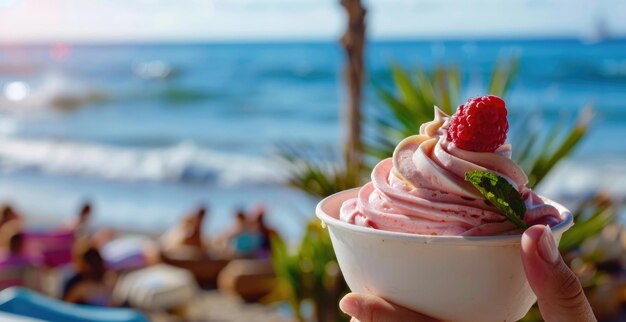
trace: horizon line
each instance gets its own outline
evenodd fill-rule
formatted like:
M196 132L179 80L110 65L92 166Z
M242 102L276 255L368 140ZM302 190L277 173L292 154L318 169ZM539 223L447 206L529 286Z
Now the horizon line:
M231 44L235 45L252 44L320 44L339 43L339 39L323 37L317 38L306 37L298 38L288 38L262 39L258 38L218 39L200 39L196 38L182 39L126 39L112 40L108 39L98 40L65 40L61 39L57 40L27 41L6 41L0 40L0 46L46 46L62 44L81 45L198 45L207 44L226 45ZM589 40L584 37L569 35L539 35L517 36L482 36L460 37L451 36L447 37L434 36L418 37L374 37L367 40L367 43L408 43L413 42L417 43L422 42L489 42L512 41L548 41L552 40L567 41L579 41L582 43L599 43L626 40L626 34L599 40Z

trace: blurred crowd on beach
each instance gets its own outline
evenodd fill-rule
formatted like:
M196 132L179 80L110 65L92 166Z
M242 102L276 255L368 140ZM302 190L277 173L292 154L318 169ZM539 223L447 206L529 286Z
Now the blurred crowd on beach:
M108 307L116 306L131 307L146 311L157 310L173 310L189 301L199 289L218 289L222 292L237 296L246 301L257 301L270 292L274 285L274 275L270 260L271 253L270 240L278 234L265 223L266 208L260 203L249 209L235 210L230 228L218 236L203 236L203 225L210 211L206 205L198 205L160 236L132 235L110 229L92 229L93 205L89 202L84 202L73 219L56 227L37 230L26 222L26 216L9 204L3 205L0 214L0 290L15 286L25 287L48 296L57 298L69 303ZM154 284L155 280L168 281Z

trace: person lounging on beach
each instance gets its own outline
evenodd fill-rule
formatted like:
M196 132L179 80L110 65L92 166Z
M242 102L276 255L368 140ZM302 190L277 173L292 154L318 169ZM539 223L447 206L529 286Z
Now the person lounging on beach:
M159 241L160 250L159 255L162 262L167 264L185 269L191 272L202 287L211 288L215 287L217 276L224 266L229 262L229 258L219 251L214 251L214 245L205 244L202 232L202 227L207 211L205 207L201 206L191 214L182 218L180 223L162 235Z
M4 267L7 265L15 266L16 265L26 265L35 266L38 262L36 256L26 253L24 249L24 235L21 231L19 226L15 223L9 223L0 229L0 235L6 238L3 242L5 248L0 253L0 267Z
M114 281L114 277L106 268L103 260L97 248L87 242L82 241L77 243L74 253L74 266L76 273L66 282L63 292L63 300L71 303L100 306L113 306L112 296Z
M183 217L180 223L163 234L160 239L161 245L164 250L171 250L182 247L189 247L204 250L205 248L202 235L202 227L206 216L207 210L205 206L200 206L190 214Z
M257 232L259 236L258 247L255 254L255 258L265 259L270 258L271 254L271 241L272 237L277 235L278 233L273 229L268 226L265 221L265 217L266 211L264 205L258 205L253 208L251 215L251 224L253 229Z
M82 238L87 237L91 235L90 223L92 215L92 206L90 202L85 202L81 207L77 217L68 223L65 228L74 231L77 238Z
M271 251L271 237L278 233L265 224L265 206L257 205L252 210L248 217L241 210L236 214L234 226L225 237L228 241L233 260L221 271L218 277L218 287L223 293L236 295L246 301L254 302L268 294L275 287L275 275L270 261Z
M37 256L26 253L24 249L24 236L16 222L12 222L4 225L0 230L0 236L4 237L3 244L4 248L0 250L0 290L12 286L25 286L37 290L40 286L37 268L41 264L41 260Z
M7 204L8 205L3 205L0 211L0 229L6 225L11 222L17 223L21 229L22 220L23 216L17 212L15 210L12 206Z
M267 226L265 222L265 207L262 205L257 205L252 210L248 216L243 210L238 210L235 214L232 226L229 230L225 232L216 240L216 244L221 251L222 255L231 258L241 258L264 259L269 258L271 250L270 240L272 235L276 235L276 231Z
M215 242L217 248L223 257L230 258L250 258L254 257L261 243L261 236L259 232L250 221L243 210L238 210L235 214L232 227L221 235Z

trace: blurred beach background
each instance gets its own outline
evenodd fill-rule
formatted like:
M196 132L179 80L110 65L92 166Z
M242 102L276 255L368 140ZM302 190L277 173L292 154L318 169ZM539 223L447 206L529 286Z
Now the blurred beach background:
M161 232L197 203L206 203L212 208L206 232L213 233L225 228L235 210L261 201L268 206L269 220L288 238L298 237L316 202L280 184L285 178L284 168L274 154L276 144L285 143L340 147L342 140L340 109L342 51L333 41L289 42L146 44L102 44L0 45L0 200L14 203L21 211L44 222L70 219L83 199L94 201L97 225L151 232ZM590 134L570 158L553 173L559 180L549 180L542 186L545 194L558 200L586 194L601 187L618 195L626 192L626 90L626 40L608 39L591 43L581 39L556 38L532 40L371 41L367 48L368 81L383 84L390 83L389 63L432 69L442 63L463 65L469 86L463 89L463 98L484 93L486 80L498 59L516 57L521 64L508 101L512 119L529 117L536 127L549 126L591 104L597 113ZM380 104L371 87L366 85L365 113L371 115Z
M345 121L341 113L347 96L342 71L346 59L339 40L347 22L337 0L136 0L122 1L46 0L0 0L0 203L9 203L25 215L29 227L52 227L73 219L82 203L89 200L94 207L93 227L158 235L174 225L199 203L210 208L203 229L207 237L215 237L231 225L235 211L265 204L268 221L292 246L303 236L318 200L284 184L290 175L286 162L277 155L278 145L340 151L345 141ZM572 4L563 0L466 1L406 0L364 0L368 10L363 111L366 123L374 120L383 106L374 85L394 89L391 66L431 72L439 66L459 66L464 80L460 93L462 100L485 94L496 63L515 60L519 65L507 97L510 123L547 131L569 123L584 107L592 107L594 115L587 134L569 157L558 164L538 187L540 193L572 207L601 190L622 204L626 195L626 24L626 4L616 0ZM366 125L364 136L366 140L373 134Z

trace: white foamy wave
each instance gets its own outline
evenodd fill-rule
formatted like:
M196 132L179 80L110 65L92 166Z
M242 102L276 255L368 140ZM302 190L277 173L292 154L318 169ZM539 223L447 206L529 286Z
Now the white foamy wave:
M0 142L0 168L5 171L32 169L46 173L79 175L97 177L112 180L131 180L207 182L224 185L230 185L254 183L278 183L282 178L279 166L267 158L223 153L202 148L192 143L182 143L168 148L132 148L57 141L2 138Z

